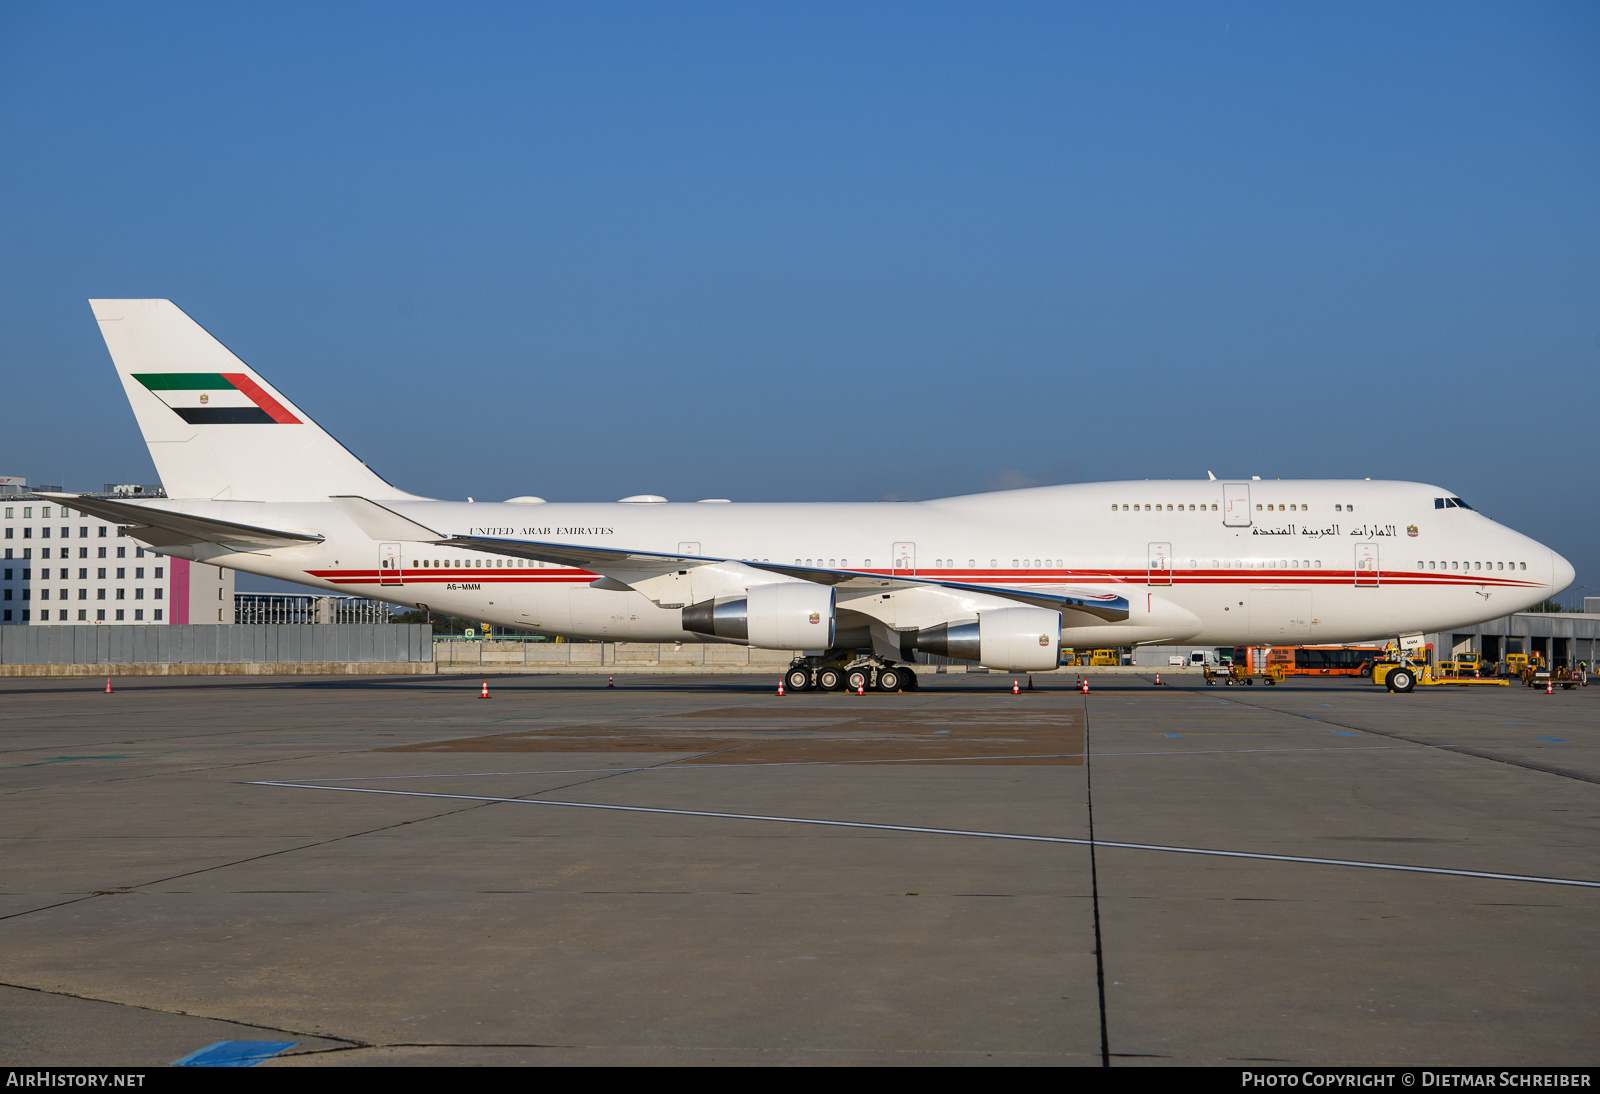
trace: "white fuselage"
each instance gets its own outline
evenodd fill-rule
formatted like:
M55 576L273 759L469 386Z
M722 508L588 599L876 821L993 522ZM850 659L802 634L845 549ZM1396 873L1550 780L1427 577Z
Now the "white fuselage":
M1571 565L1548 548L1465 507L1436 508L1449 491L1404 481L1134 481L1046 487L910 503L463 503L423 500L386 502L396 513L442 533L761 562L1049 592L1098 590L1127 598L1131 615L1125 622L1065 627L1061 641L1068 646L1179 642L1209 645L1334 643L1450 629L1528 608L1571 583ZM335 503L167 502L156 506L250 525L317 532L326 539L312 546L227 555L216 548L194 548L191 557L248 572L498 624L577 638L650 641L706 641L682 628L681 613L630 589L592 587L596 574L568 567L417 542L383 544L361 531ZM932 587L840 593L838 607L899 631L934 625L990 605L983 595ZM386 551L401 564L383 576L379 562Z

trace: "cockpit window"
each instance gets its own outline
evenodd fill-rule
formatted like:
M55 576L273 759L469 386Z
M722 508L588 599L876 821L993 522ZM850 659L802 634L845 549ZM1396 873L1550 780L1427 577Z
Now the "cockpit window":
M1454 497L1449 497L1445 498L1434 498L1434 509L1453 508L1457 507L1475 511L1473 507L1460 498Z
M1463 500L1457 497L1448 499L1450 504L1461 508L1475 511L1473 507Z

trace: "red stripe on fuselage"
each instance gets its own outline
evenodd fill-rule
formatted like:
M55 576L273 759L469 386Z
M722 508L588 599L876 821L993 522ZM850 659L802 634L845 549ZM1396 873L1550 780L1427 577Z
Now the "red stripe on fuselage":
M1039 570L983 571L894 571L872 570L848 571L870 577L903 578L929 582L1015 586L1082 584L1135 585L1154 588L1194 585L1300 584L1308 586L1353 587L1357 571L1327 570L1182 570L1156 571L1171 580L1150 583L1148 570ZM404 584L471 582L518 583L553 583L592 582L600 575L584 570L427 569L404 569L400 575ZM1456 588L1481 585L1508 589L1539 588L1538 582L1463 574L1418 573L1413 571L1379 571L1373 584ZM307 575L334 583L379 583L380 570L306 570Z

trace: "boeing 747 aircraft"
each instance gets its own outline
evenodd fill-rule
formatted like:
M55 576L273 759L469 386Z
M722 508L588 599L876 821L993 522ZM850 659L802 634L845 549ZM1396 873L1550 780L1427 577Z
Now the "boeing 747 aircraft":
M1447 630L1520 611L1563 590L1575 577L1570 563L1546 546L1486 518L1448 490L1418 483L1361 480L1137 481L1054 486L910 503L673 503L647 494L609 503L549 503L532 496L491 503L441 501L406 493L383 480L169 300L96 300L92 308L168 496L135 503L59 493L60 502L126 526L130 537L162 553L309 585L570 638L673 642L721 642L830 653L870 667L879 687L913 686L916 650L1012 671L1055 668L1061 646L1322 644ZM833 683L797 669L793 684Z

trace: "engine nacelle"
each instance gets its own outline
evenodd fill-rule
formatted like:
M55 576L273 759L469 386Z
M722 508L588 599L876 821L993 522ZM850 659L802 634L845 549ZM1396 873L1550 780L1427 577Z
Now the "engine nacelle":
M1028 605L980 611L976 622L946 624L918 630L915 641L917 649L937 655L977 661L985 667L1010 671L1044 671L1058 666L1061 624L1061 613Z
M682 627L689 632L743 642L755 647L773 649L825 649L833 647L835 632L835 593L831 587L808 582L787 582L750 587L742 596L723 597L682 608Z

